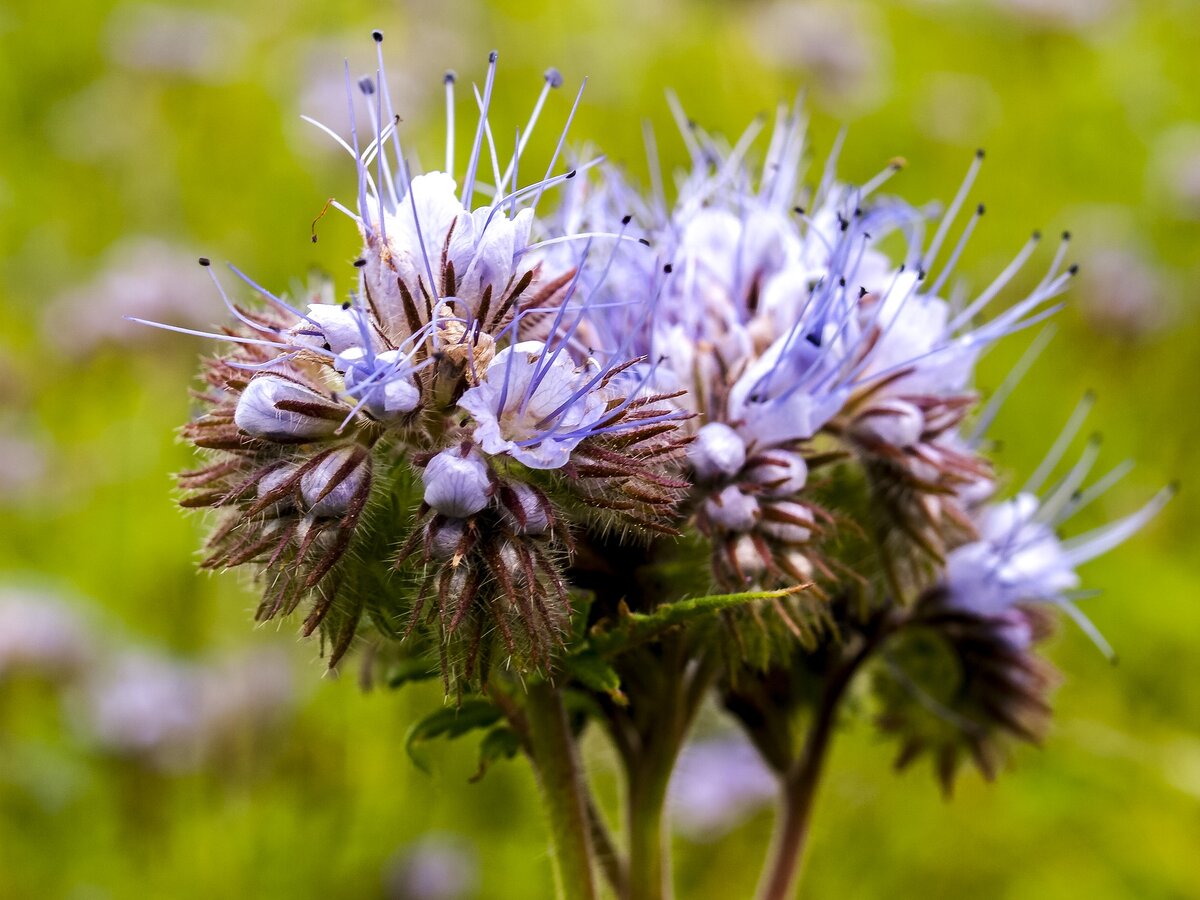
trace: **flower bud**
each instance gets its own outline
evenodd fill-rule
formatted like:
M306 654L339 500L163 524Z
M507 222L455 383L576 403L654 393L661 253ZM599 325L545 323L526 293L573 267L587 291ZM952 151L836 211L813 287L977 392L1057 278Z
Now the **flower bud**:
M314 391L292 380L273 374L261 374L250 380L238 401L234 416L235 423L242 430L251 435L283 443L301 443L331 436L347 412Z
M437 559L451 559L458 551L465 532L465 526L462 519L436 519L430 525L428 531L428 545L430 554Z
M873 407L856 420L853 427L856 436L871 443L880 443L899 448L909 447L918 443L925 428L925 420L920 410L908 402L893 399L884 401Z
M764 491L769 495L782 497L793 496L804 488L807 480L808 469L804 458L799 454L779 449L771 449L756 455L751 462L747 475L748 480L763 487Z
M425 503L441 514L454 518L465 518L479 512L488 505L492 490L488 464L481 454L474 450L464 451L457 448L438 453L427 465L422 475Z
M505 523L517 534L534 535L544 534L548 530L550 521L548 500L538 489L523 482L512 482L505 485L500 494L502 516Z
M308 506L309 514L316 517L340 517L346 513L369 475L369 457L362 447L356 445L339 448L325 455L320 462L301 477L300 484L301 495Z
M761 530L772 537L789 544L799 544L807 542L811 537L812 531L813 515L810 509L798 503L790 501L778 501L764 507Z
M294 477L295 467L285 464L273 469L259 479L256 492L257 498L261 499L278 490ZM295 504L290 496L283 496L262 510L269 516L277 516L289 510Z
M687 448L688 459L696 473L701 479L709 479L721 476L733 476L742 468L746 458L745 444L735 431L727 425L719 422L713 422L700 427L695 440Z
M806 555L795 549L789 549L777 557L778 563L782 569L798 581L802 583L812 581L814 577L815 568Z
M734 543L729 551L731 558L738 572L748 580L753 580L766 573L767 565L754 540L748 535L741 535Z
M729 486L716 495L705 501L704 510L709 519L718 526L729 531L749 531L754 525L760 514L760 508L757 500L734 486Z

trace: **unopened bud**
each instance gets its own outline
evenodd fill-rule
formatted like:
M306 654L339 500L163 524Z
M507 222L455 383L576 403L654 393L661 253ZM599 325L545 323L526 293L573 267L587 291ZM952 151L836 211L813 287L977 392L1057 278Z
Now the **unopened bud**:
M714 422L705 425L699 429L695 440L687 448L688 459L699 478L706 479L734 475L742 468L746 458L746 450L744 442L732 428L722 423Z
M465 455L459 448L439 452L427 465L422 476L424 487L424 501L437 512L452 518L465 518L479 512L488 505L492 489L488 464L481 454L474 450L467 451Z
M747 580L754 580L766 572L767 566L754 540L748 535L742 535L733 543L730 554L737 569Z
M747 473L748 480L762 486L765 492L773 496L785 497L797 494L804 488L807 480L808 468L804 458L799 454L779 449L772 449L756 455Z
M764 506L761 530L772 537L789 544L801 544L810 540L812 532L813 515L810 509L794 501L780 501Z
M523 482L511 482L500 491L502 516L506 524L517 534L536 535L544 534L548 530L550 522L549 503L540 490Z
M316 517L340 517L348 511L355 497L363 487L365 481L369 476L369 456L362 447L356 445L340 448L328 453L318 464L303 475L300 482L301 494L308 507L309 514Z
M295 467L285 464L271 470L258 481L256 492L257 499L261 499L277 491L293 478L295 473ZM289 496L282 496L263 510L268 516L277 516L289 510L293 505L293 499Z
M465 523L460 519L439 519L430 524L428 532L428 547L432 556L438 559L450 559L459 551L465 531Z
M886 400L873 407L857 419L853 426L856 436L874 443L880 443L899 448L910 447L919 442L925 427L925 422L921 411L911 404L901 400Z
M251 380L239 399L234 416L235 424L248 434L283 443L299 443L330 437L342 420L346 412L318 393L292 380L273 374L260 374Z
M709 519L718 526L729 531L748 531L752 529L760 514L760 508L757 500L734 486L730 486L705 501L704 510Z

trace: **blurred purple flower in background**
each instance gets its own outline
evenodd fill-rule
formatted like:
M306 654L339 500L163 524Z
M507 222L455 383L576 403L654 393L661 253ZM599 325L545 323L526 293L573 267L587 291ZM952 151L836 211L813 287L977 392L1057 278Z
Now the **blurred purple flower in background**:
M474 848L465 838L450 834L430 833L409 844L394 856L384 872L384 896L389 900L462 900L475 895L479 883L478 862Z
M703 842L714 841L762 808L773 802L778 792L778 783L756 750L743 738L731 735L698 740L683 749L670 786L668 801L674 827L690 839Z
M113 62L135 71L182 76L213 83L223 83L234 79L250 48L249 33L240 18L193 8L181 8L168 5L130 3L118 7L109 19L107 33L107 52Z
M83 616L68 603L48 592L3 586L0 590L0 679L12 674L29 673L52 678L66 678L78 674L90 659L93 651L93 643ZM7 449L0 442L0 453Z
M46 342L69 356L77 356L93 352L107 343L126 345L160 341L161 335L125 320L124 315L154 318L172 317L184 324L203 327L213 319L210 280L197 270L194 255L157 238L135 237L122 239L105 253L102 266L90 279L63 292L42 311L42 332Z
M250 654L231 656L208 663L193 663L142 650L126 650L99 665L70 705L79 730L102 751L170 772L197 768L228 743L272 729L294 705L295 693L287 656L260 649Z

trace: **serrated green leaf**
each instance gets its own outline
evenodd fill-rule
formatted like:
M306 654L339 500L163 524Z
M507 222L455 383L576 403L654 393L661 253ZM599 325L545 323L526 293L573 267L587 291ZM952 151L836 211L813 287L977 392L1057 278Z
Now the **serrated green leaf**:
M501 710L486 700L473 699L465 701L459 706L439 709L416 722L409 728L405 740L406 751L417 767L426 772L430 771L428 761L420 751L420 745L430 740L441 737L452 739L474 730L492 726L502 718Z
M484 775L491 764L500 760L513 758L521 751L521 741L518 735L511 729L506 726L500 726L488 732L480 743L479 766L476 773L468 780L473 783L479 781Z
M806 585L785 589L713 595L686 599L661 605L650 614L623 612L614 627L608 630L594 632L589 639L591 650L602 656L612 656L650 640L668 629L714 616L722 611L758 601L784 598L805 589Z

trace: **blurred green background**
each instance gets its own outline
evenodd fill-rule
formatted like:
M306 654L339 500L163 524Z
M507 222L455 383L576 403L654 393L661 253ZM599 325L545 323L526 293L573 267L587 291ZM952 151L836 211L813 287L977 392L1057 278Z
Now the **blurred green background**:
M946 803L925 770L891 775L891 752L862 720L840 736L818 806L804 897L1200 898L1200 521L1190 483L1199 469L1200 7L1194 0L876 0L779 3L684 0L535 0L164 4L5 0L0 5L0 532L0 897L468 897L524 900L550 896L549 859L533 782L522 764L501 764L474 786L471 742L435 747L436 773L416 772L402 750L413 712L441 702L436 690L361 693L352 671L324 678L315 643L298 643L293 623L251 630L252 590L236 576L198 576L194 567L205 523L175 508L169 474L191 463L173 430L186 419L200 341L135 329L122 313L206 327L224 313L193 257L229 259L277 290L327 271L347 290L356 234L341 217L326 217L314 245L309 226L330 195L353 196L353 170L324 137L298 120L303 111L343 129L341 59L357 74L374 70L370 28L381 27L405 139L431 163L441 158L441 72L481 79L488 49L501 50L494 119L498 141L524 119L546 66L559 65L571 86L591 76L573 139L594 142L643 176L641 119L654 123L665 164L682 162L663 92L675 88L690 115L711 131L739 132L754 115L807 88L817 165L841 124L850 125L841 174L862 181L898 154L911 164L889 187L917 203L952 195L976 145L989 151L976 193L989 209L961 270L977 286L1005 264L1033 228L1073 231L1083 275L1052 344L994 428L1004 471L1030 473L1083 391L1095 388L1107 463L1137 458L1135 472L1084 515L1080 529L1133 508L1165 481L1183 479L1183 493L1147 531L1085 572L1087 585L1106 588L1086 609L1121 654L1113 668L1075 628L1063 627L1050 652L1067 676L1057 696L1057 725L1045 750L1021 748L996 786L969 775ZM771 826L766 806L715 839L676 839L681 898L749 897ZM982 365L981 387L995 387L1027 339L995 350ZM546 153L571 97L554 96L535 149ZM603 745L588 744L605 794L615 781ZM29 609L51 610L41 631L28 625ZM25 627L37 650L13 650ZM45 664L15 664L21 651Z

